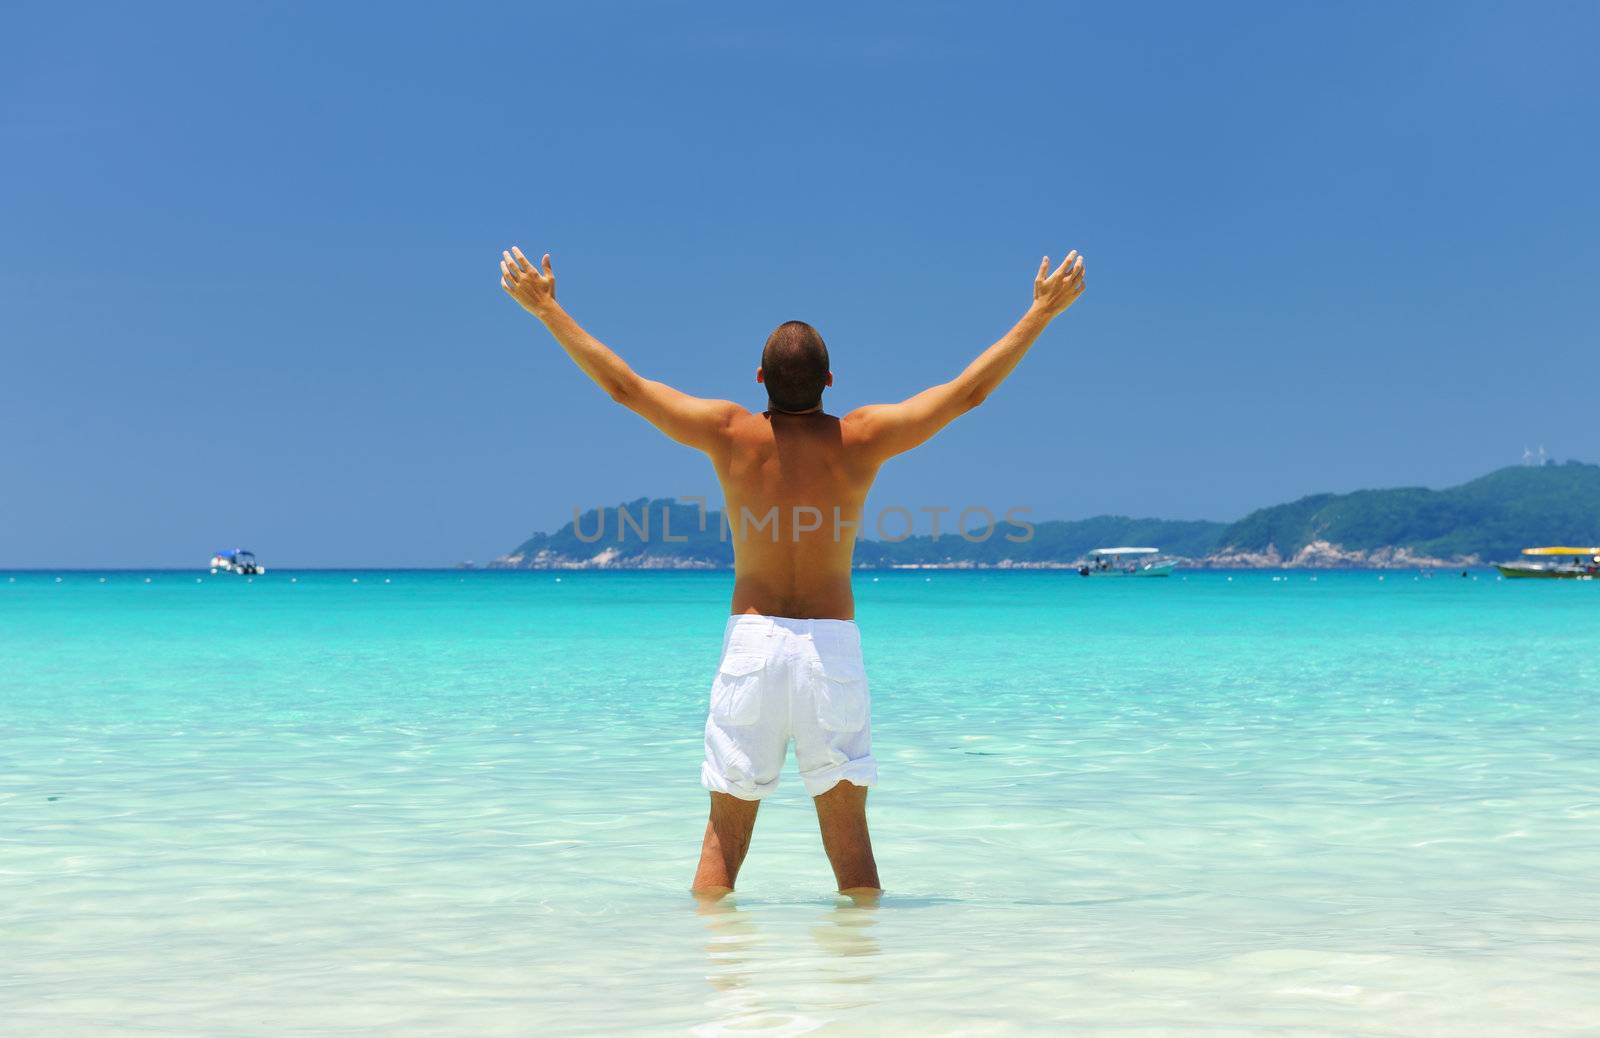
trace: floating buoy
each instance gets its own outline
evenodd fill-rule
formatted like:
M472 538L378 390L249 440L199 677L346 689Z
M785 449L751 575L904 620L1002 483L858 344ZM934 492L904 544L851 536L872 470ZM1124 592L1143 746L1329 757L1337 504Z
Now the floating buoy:
M61 583L63 579L63 578L59 577L59 576L55 578L55 582L57 583Z
M196 578L196 583L201 583L203 582L202 578Z
M144 579L144 583L149 584L153 581L150 580L152 579L148 577Z
M352 578L352 583L359 583L359 578Z
M388 584L392 582L389 578L385 578L383 583Z
M559 576L555 578L555 582L557 583L561 583L563 578L559 577Z
M291 583L297 583L297 578L291 577Z

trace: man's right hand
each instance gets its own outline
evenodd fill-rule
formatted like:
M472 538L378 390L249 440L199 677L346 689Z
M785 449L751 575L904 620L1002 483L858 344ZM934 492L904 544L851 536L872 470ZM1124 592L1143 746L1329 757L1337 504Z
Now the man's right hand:
M1043 257L1034 284L1034 307L1041 310L1052 318L1065 311L1084 291L1084 259L1073 249L1053 273L1049 272L1049 256Z
M502 253L501 272L501 286L508 294L533 315L542 319L554 304L555 294L555 280L549 254L544 254L540 267L534 267L516 246L511 251Z

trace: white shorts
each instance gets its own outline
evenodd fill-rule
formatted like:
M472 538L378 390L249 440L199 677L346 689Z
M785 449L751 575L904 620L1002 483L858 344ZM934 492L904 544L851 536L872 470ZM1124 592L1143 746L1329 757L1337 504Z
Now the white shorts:
M721 661L711 692L701 781L707 789L757 801L775 790L791 737L807 794L821 795L843 779L864 787L876 784L877 766L870 748L870 696L861 654L859 629L854 622L828 619L804 620L753 615L731 616L726 627Z

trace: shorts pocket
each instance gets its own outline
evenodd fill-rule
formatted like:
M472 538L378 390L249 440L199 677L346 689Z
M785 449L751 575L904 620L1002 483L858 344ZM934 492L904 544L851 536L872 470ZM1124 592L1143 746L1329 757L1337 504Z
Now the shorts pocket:
M713 717L727 724L738 726L754 724L759 718L760 704L759 688L766 662L764 657L757 655L740 654L724 657L712 687L710 708Z
M822 661L817 669L814 687L818 723L823 729L834 732L847 733L859 731L867 724L869 712L869 688L864 666L857 660Z

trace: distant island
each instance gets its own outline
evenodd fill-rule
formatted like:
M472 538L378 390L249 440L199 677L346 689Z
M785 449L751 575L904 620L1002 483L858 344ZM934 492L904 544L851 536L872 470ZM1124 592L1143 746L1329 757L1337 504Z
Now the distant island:
M1001 521L997 533L977 540L961 536L948 515L941 536L922 534L898 540L863 537L856 546L855 563L860 569L1071 569L1093 547L1148 544L1199 568L1463 568L1515 557L1522 547L1539 544L1594 544L1600 541L1600 465L1570 462L1507 467L1461 485L1440 490L1413 487L1314 495L1255 511L1233 523L1099 515L1088 519L1029 521L1031 537ZM488 565L492 568L555 569L725 569L734 561L720 511L672 498L640 499L616 507L591 510L553 533L537 533Z

